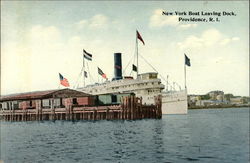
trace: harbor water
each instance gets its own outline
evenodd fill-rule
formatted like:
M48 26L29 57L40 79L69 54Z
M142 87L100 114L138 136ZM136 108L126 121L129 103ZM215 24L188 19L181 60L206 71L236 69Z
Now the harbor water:
M202 162L233 162L249 162L249 108L228 108L226 109L213 109L189 110L188 115L163 115L161 120L149 119L131 121L115 120L109 121L105 120L95 121L65 121L21 122L1 122L1 159L5 163L9 163L58 162L62 163L81 162L129 162L127 163L136 162L158 162L187 162L191 161Z

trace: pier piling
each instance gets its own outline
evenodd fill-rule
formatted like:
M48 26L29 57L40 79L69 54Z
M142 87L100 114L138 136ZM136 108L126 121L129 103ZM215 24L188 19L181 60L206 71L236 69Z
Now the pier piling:
M14 109L13 103L10 110L0 110L0 114L1 120L6 121L32 121L55 120L113 120L117 119L124 120L133 120L147 118L153 118L158 119L162 118L161 104L161 97L159 96L155 97L155 104L149 105L142 105L142 99L134 96L126 96L121 98L121 105L97 106L78 106L73 104L73 98L64 98L64 107L55 107L55 102L53 98L50 99L50 108L42 108L42 100L40 99L34 101L34 108L28 108L25 101L20 103L21 109Z

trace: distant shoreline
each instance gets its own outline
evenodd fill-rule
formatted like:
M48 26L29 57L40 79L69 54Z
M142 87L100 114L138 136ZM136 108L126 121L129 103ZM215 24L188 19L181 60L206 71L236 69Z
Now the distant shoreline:
M233 108L239 108L246 107L250 107L250 105L243 105L239 106L235 105L219 105L215 106L194 106L188 107L189 110L202 109L218 109Z

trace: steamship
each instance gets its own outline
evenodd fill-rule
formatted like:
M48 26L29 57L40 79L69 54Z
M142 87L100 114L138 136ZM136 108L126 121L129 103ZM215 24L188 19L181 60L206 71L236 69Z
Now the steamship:
M154 97L158 95L162 95L162 114L187 114L187 93L186 89L182 90L174 90L168 91L162 83L160 78L158 78L158 72L150 72L146 73L138 74L136 80L131 76L122 76L122 68L121 53L114 53L114 77L111 81L107 80L102 83L97 83L83 87L77 89L79 90L93 95L115 94L130 93L134 93L138 97L142 97L142 102L148 104L154 104Z

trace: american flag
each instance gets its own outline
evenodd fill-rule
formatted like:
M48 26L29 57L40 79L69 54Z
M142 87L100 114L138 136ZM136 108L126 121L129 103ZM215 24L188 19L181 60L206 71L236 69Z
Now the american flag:
M65 78L59 73L60 84L66 87L69 87L70 86L68 80Z

